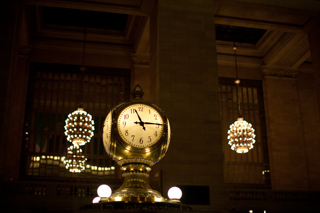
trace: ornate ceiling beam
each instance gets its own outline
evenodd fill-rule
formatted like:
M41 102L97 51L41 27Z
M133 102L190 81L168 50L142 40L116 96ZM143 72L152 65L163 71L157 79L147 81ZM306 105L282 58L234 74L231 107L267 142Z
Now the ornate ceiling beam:
M28 5L42 6L53 7L58 7L72 9L83 10L87 10L99 12L119 13L124 14L132 15L149 16L152 12L155 0L143 0L139 1L119 0L111 0L103 2L104 1L88 0L85 2L61 0L57 1L58 0L27 0L26 3Z
M288 24L277 23L259 20L243 19L235 17L234 17L215 16L215 23L218 24L236 26L241 27L254 28L259 29L272 30L284 32L301 33L305 32L303 26L287 25Z

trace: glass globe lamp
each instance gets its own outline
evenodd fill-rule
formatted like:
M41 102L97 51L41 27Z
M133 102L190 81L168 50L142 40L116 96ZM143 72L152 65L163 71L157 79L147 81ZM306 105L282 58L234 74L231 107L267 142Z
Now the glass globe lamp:
M107 185L105 184L100 185L97 189L97 193L99 197L100 197L102 202L107 201L109 200L107 199L111 196L112 192L111 188Z
M100 197L95 197L92 201L92 203L99 203L101 199Z
M169 199L173 201L179 201L182 196L182 192L180 188L175 186L173 187L172 187L169 189L167 194Z

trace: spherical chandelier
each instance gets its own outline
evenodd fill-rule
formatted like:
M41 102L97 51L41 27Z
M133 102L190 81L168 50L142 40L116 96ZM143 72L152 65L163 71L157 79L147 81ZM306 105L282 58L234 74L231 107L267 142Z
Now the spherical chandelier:
M230 129L228 131L228 137L227 139L229 140L228 144L230 145L232 150L236 151L238 153L246 153L251 149L253 148L253 144L255 143L255 139L254 129L253 129L251 124L246 121L241 117L239 117L237 121L230 125Z
M232 147L230 148L238 153L246 153L253 148L253 144L255 143L255 136L254 131L255 131L251 124L244 120L241 114L240 106L239 89L240 80L238 77L237 67L236 52L236 48L234 44L234 48L233 48L235 56L236 78L235 82L236 86L236 91L237 99L238 111L239 115L237 121L230 125L227 138L228 140L228 144Z
M68 117L65 122L65 135L67 136L67 140L73 144L75 146L82 146L89 142L94 134L93 132L94 130L94 121L92 120L92 116L81 108L78 108L77 110L69 114Z
M90 141L94 134L94 122L91 115L85 111L82 107L82 101L83 91L84 77L85 65L84 67L85 49L86 27L84 33L83 52L82 65L80 68L81 73L80 77L78 94L79 102L79 108L73 112L69 114L65 122L65 133L67 140L73 144L67 150L67 154L64 158L64 163L67 169L71 172L77 172L79 173L85 169L85 163L87 159L82 154L82 149L80 149L80 146L83 146Z
M75 145L71 145L67 150L67 155L62 158L64 165L65 163L65 168L69 170L70 172L75 173L79 173L84 170L85 170L85 163L87 159L86 159L84 155L82 155L82 150L79 146Z

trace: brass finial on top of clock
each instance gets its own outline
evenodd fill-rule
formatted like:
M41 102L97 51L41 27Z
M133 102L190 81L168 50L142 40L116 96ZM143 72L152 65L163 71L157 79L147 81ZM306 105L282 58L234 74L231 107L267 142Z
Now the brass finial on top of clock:
M133 98L137 98L142 99L142 98L144 94L144 93L141 86L138 84L136 85L135 86L132 91L131 94Z
M170 142L171 132L169 121L163 110L154 104L147 101L142 98L144 93L140 85L136 85L133 89L132 94L133 98L120 104L111 110L105 119L103 131L103 140L104 146L110 157L120 165L123 172L124 181L121 187L113 193L109 199L112 201L137 202L162 202L165 200L160 193L152 189L147 182L148 173L153 165L157 162L162 159L167 151Z

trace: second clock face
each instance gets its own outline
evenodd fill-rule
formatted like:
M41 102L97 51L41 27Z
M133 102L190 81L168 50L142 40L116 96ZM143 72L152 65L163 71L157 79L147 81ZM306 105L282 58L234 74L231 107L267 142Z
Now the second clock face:
M157 110L152 107L148 105L142 104L133 104L123 109L118 118L117 127L120 137L128 144L134 147L140 148L144 148L149 147L154 144L158 142L162 136L164 127L163 126L163 120L161 116Z
M109 153L111 141L111 133L112 117L112 110L107 116L104 122L103 133L103 141L104 145L106 148L108 153Z

